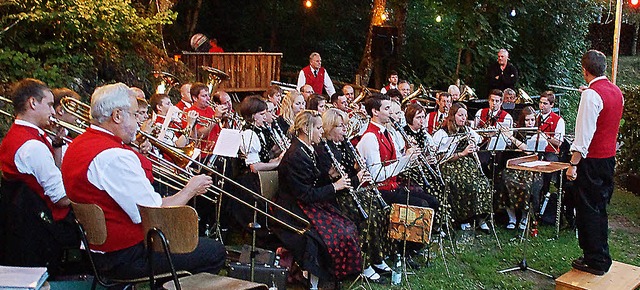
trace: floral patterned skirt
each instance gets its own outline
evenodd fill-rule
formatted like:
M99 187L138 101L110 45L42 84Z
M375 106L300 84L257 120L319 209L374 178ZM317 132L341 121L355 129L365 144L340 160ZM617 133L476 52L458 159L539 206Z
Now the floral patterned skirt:
M506 169L501 174L501 178L504 183L504 192L501 193L506 196L501 198L502 203L501 206L507 208L513 208L522 210L527 209L532 194L537 194L540 190L542 186L542 177L541 173L522 170Z
M362 270L362 256L358 238L358 234L356 226L352 221L342 216L334 206L328 203L322 203L306 204L300 203L300 206L310 221L312 226L319 234L323 241L332 260L333 272L336 279L341 280L351 275L360 273Z
M447 162L441 165L442 175L446 184L449 188L449 199L451 203L451 209L454 220L461 222L477 216L489 215L492 211L492 204L493 190L489 181L481 171L472 156L464 156L456 160Z

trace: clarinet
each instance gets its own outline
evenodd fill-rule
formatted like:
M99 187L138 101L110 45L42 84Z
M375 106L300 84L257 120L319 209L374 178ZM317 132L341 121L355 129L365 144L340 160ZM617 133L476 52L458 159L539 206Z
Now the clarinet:
M331 150L326 140L327 139L322 138L322 142L330 157L334 166L338 172L341 177L343 177L347 176L346 172L343 170L341 165ZM362 206L359 199L355 193L353 187L349 187L349 193L354 201L357 208L364 220L368 219L368 215Z
M276 134L273 129L269 126L265 126L269 133L271 138L281 151L284 152L288 149L287 148L283 141L284 140L282 140L276 136Z
M275 130L282 142L286 148L289 148L291 144L291 142L286 135L282 130L279 125L277 121L275 121L274 120L273 125L275 128Z
M440 164L436 162L434 171L436 173L434 177L438 179L440 181L441 185L445 185L444 180L443 180L439 165ZM430 156L435 156L435 154L432 150L427 141L426 135L424 139L423 145L425 149ZM424 130L422 127L420 130ZM434 168L430 166L430 168L432 168L433 169ZM424 132L425 134L427 133L425 132Z
M361 170L365 170L365 172L369 173L368 169L364 161L353 146L350 141L345 139L346 146L350 151L352 155L356 160ZM385 211L389 209L390 207L384 200L376 185L372 183L369 187L373 191L376 198L378 202L380 207Z
M476 151L474 150L472 154L475 161L476 161L478 168L483 175L485 173L483 172L481 162L478 155ZM465 132L467 134L468 144L470 144L474 143L474 147L475 146L475 142L474 141L471 137L470 130L467 126L464 126Z
M425 185L431 187L429 182L424 173L423 163L427 167L430 172L433 176L437 176L435 172L424 158L423 154L418 154L418 161L417 165L422 179ZM398 122L391 118L390 120L396 130L400 133L402 137L409 146L413 147L415 145L411 143L411 139L410 138L403 129Z

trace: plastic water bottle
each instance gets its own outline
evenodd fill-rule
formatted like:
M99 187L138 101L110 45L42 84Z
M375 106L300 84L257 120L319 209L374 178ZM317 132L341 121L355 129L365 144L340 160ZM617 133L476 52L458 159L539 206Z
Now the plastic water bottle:
M402 264L401 255L397 254L393 269L392 270L391 281L391 285L399 285L401 284L402 276Z

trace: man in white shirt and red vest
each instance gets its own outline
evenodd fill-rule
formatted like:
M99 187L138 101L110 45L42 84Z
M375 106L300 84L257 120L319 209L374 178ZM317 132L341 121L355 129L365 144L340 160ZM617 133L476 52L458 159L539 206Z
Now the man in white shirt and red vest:
M139 278L148 275L148 256L143 242L145 238L137 205L153 206L157 207L183 205L196 196L204 193L212 183L211 177L203 175L192 177L183 189L171 196L163 198L153 190L150 163L145 157L135 152L127 145L135 139L138 126L134 117L137 107L135 98L128 86L118 83L97 88L92 95L91 106L92 125L83 134L77 137L69 147L63 161L62 172L65 188L71 200L80 203L97 204L105 213L107 236L105 243L99 246L91 246L91 250L96 251L94 258L96 265L107 276L113 278ZM192 253L172 255L176 270L184 270L194 273L202 272L217 273L224 264L225 256L224 247L218 242L205 238L200 238L198 245ZM167 261L161 253L153 253L154 271L165 272L170 269Z
M502 90L494 89L490 91L488 100L489 104L489 108L484 108L477 111L474 122L475 128L497 127L499 122L503 126L512 127L513 123L513 119L511 115L507 112L502 109L502 99L503 95Z
M550 91L541 92L539 101L540 115L536 120L540 132L544 133L548 143L543 154L544 160L551 161L559 161L558 154L559 148L562 143L565 132L565 120L551 110L554 105L556 100L554 93ZM551 179L556 179L557 174L543 174L543 186L541 191L544 195L549 191Z
M307 84L311 86L315 93L331 96L336 92L333 84L326 70L321 65L322 63L320 54L316 52L312 52L309 58L309 62L310 64L302 69L299 74L297 84L297 88L299 92L303 85Z
M397 179L397 175L405 169L413 159L416 159L419 152L415 152L413 148L406 150L405 156L400 153L401 148L396 148L394 139L394 134L389 133L386 126L390 120L389 115L391 104L389 97L385 95L369 97L365 102L365 107L367 112L371 118L369 125L356 147L359 153L364 160L374 181L378 183L378 187L384 200L390 205L395 203L412 205L431 208L437 211L439 207L439 202L434 196L427 194L421 190L413 190L409 192L406 186L400 186ZM418 249L422 246L413 243L408 243L408 250L414 250Z
M2 173L2 182L0 204L0 264L5 265L33 267L46 265L51 274L57 274L65 248L77 248L79 244L79 237L70 212L70 202L66 195L60 171L58 167L62 152L63 140L53 136L51 144L43 130L49 126L49 121L54 113L54 97L51 90L43 82L33 79L23 79L12 87L12 97L15 114L15 121L6 134L0 146L0 161Z
M398 89L398 80L399 82L398 74L396 71L392 70L389 74L389 79L388 77L389 84L388 84L380 90L380 93L385 94L390 90L393 89Z
M443 122L447 116L447 115L452 103L452 99L450 94L446 92L439 92L437 95L437 99L436 103L438 107L437 111L432 112L431 111L427 117L427 121L425 124L427 127L427 132L432 135L441 128Z
M616 144L624 103L623 95L618 87L607 79L605 75L606 65L606 58L603 53L595 50L590 50L583 55L581 61L584 80L589 84L588 88L583 88L576 121L575 132L575 139L571 147L572 154L569 168L566 173L568 179L573 180L578 192L576 199L576 224L578 232L579 245L583 252L583 256L573 261L572 266L577 269L597 275L604 275L609 269L612 263L608 243L608 222L607 205L610 201L613 192Z

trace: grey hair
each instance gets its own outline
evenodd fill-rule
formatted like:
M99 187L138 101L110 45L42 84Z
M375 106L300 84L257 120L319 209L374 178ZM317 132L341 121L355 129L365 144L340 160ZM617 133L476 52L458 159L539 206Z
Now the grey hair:
M311 61L315 56L319 56L321 55L317 52L312 52L309 57L309 61Z
M131 100L136 97L136 93L123 83L117 83L102 86L97 88L91 96L91 114L92 120L96 121L99 124L106 122L115 109L129 109L131 106Z
M498 50L498 55L501 51L502 52L506 53L506 56L509 57L509 53L507 49L502 48Z
M457 92L460 93L460 89L455 85L450 85L448 88L448 93L453 94L451 93L455 90L459 91Z

